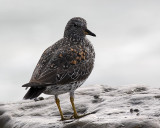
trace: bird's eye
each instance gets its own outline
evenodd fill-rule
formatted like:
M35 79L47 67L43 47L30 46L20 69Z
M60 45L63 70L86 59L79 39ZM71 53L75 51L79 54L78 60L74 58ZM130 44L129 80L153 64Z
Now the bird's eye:
M78 27L78 25L76 24L74 24L74 27Z

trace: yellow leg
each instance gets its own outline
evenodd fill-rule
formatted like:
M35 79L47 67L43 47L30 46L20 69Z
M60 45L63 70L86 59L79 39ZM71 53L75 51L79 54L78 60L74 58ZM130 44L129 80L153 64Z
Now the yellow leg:
M72 108L74 112L73 117L76 119L86 116L90 114L92 113L90 113L82 115L79 116L77 113L74 103L74 97L71 96L70 99L71 105L72 103Z
M75 108L74 102L74 98L72 97L70 97L70 101L72 105L72 108L74 112L74 116L73 114L74 118L78 118L79 117Z
M61 120L64 121L62 120L66 120L68 119L64 118L60 105L60 101L56 95L55 99L57 106L59 110L59 112L61 116Z

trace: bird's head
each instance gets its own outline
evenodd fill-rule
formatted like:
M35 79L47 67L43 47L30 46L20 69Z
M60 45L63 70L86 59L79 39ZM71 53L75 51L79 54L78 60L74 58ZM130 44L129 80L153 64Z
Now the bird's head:
M67 24L65 28L64 34L64 38L65 37L73 39L81 39L85 38L86 35L97 36L89 30L87 28L87 24L85 19L79 17L75 17L71 19L70 19Z

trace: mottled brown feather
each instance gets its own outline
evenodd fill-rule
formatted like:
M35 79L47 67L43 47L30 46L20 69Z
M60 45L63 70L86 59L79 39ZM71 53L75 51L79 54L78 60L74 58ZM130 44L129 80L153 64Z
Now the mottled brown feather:
M84 80L88 77L91 72L93 68L94 56L94 52L90 52L94 49L88 40L86 40L80 43L76 42L72 42L68 39L67 38L63 38L56 43L45 50L40 59L33 73L30 83L37 83L40 86L48 85L67 84L75 81L79 81ZM78 60L76 60L77 58L78 56ZM32 86L31 84L29 85Z

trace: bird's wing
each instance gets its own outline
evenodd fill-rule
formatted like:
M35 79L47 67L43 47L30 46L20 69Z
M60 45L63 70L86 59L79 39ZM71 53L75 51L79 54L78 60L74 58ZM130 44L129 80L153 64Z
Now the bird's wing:
M59 84L59 85L63 84L67 84L72 82L77 81L85 80L89 75L92 70L93 66L93 61L90 59L86 49L84 49L80 46L75 45L71 47L67 46L62 47L55 50L51 49L54 47L49 47L42 55L33 73L30 83L34 83L35 84L29 86L36 86L36 82L38 86L43 86Z

